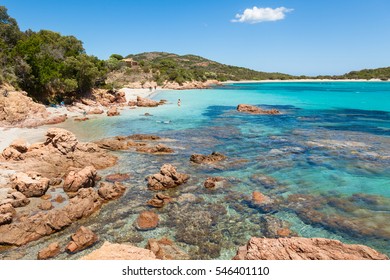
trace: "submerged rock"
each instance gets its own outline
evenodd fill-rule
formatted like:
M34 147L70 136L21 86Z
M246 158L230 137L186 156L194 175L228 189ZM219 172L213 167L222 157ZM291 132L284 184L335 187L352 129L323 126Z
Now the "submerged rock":
M159 240L155 239L149 239L145 249L147 249L153 252L158 259L165 260L188 260L190 259L189 255L180 249L175 245L173 241L165 237L164 237Z
M53 242L55 243L52 243L47 247L38 252L37 260L45 260L56 257L60 252L61 250L60 246L58 242Z
M251 105L243 104L239 104L237 107L237 111L247 113L253 114L268 115L275 115L280 114L280 111L275 109L267 110L262 109L258 107Z
M141 213L140 214L135 222L135 225L136 229L143 231L155 229L157 226L159 222L159 217L156 213L149 211L145 211Z
M71 236L71 240L66 247L66 251L69 253L75 253L79 251L83 250L91 246L98 241L98 236L89 229L83 226L76 231L76 233Z
M123 244L112 244L106 241L102 247L81 258L81 260L154 260L157 258L152 251L145 249L136 247L131 245Z
M226 156L218 152L213 152L209 155L195 154L191 155L190 160L192 162L199 164L203 163L208 164L218 162L223 160L226 159Z
M223 186L223 184L226 180L224 178L220 177L211 177L207 178L203 185L204 185L204 187L208 189L218 187Z
M389 260L387 256L376 251L375 250L363 245L353 245L345 244L339 241L335 240L320 238L302 238L298 237L273 239L251 237L246 246L240 247L236 255L233 259L236 260Z
M160 144L159 144L155 146L143 146L136 148L136 151L139 152L157 154L162 154L173 153L174 151L174 150L164 145Z
M265 237L270 238L274 238L287 237L296 236L296 234L294 233L289 229L290 225L289 223L278 218L272 215L267 214L269 215L265 215L261 216L260 221L261 231Z
M106 181L111 182L120 182L125 181L129 179L130 179L130 175L127 173L114 173L116 174L111 174L106 176L105 179Z
M180 173L177 172L175 167L172 165L168 164L164 164L161 168L159 173L149 176L146 178L148 182L148 188L155 191L165 190L167 189L176 187L184 183L189 179L189 175Z

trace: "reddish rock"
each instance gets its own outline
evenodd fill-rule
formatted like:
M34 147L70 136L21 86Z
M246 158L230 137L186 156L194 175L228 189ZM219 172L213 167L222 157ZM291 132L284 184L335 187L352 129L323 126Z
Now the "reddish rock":
M41 202L38 206L39 209L47 211L47 210L51 210L53 207L52 203L49 201L45 201Z
M68 226L75 221L89 216L100 208L102 204L102 200L99 196L96 191L91 188L87 188L85 189L80 189L75 196L69 200L69 204L60 209L55 209L45 212L40 212L32 216L26 218L17 223L13 223L9 225L0 226L0 244L9 245L14 245L19 246L59 231Z
M121 137L117 136L119 137L104 139L100 140L96 142L95 142L100 148L114 151L121 150L125 150L129 148L129 142L125 139Z
M112 244L106 241L102 247L81 258L83 260L155 260L156 256L149 250L125 244Z
M68 174L64 181L64 185L63 187L64 191L69 192L75 192L79 190L81 188L85 188L94 187L96 179L97 173L96 169L92 166L88 166L77 172L73 171L72 171Z
M174 150L164 145L160 144L159 144L155 146L145 146L136 148L136 151L139 152L155 154L162 154L173 153L174 151Z
M91 246L98 241L98 236L89 229L83 226L78 229L76 233L71 236L71 240L66 247L66 251L69 253L75 253L79 251L83 250Z
M380 253L375 250L363 245L353 245L345 244L339 241L335 240L320 238L301 238L299 237L272 239L251 237L246 246L240 248L237 252L237 255L232 259L239 260L388 260L389 258L385 255Z
M57 242L53 242L55 243L52 243L47 247L38 252L37 260L45 260L56 257L60 253L61 249L59 243Z
M61 184L62 183L62 179L60 178L51 178L49 182L49 185L52 186L56 186Z
M204 187L209 189L210 188L214 188L218 186L222 186L225 179L221 177L208 177L204 183Z
M51 194L46 194L40 197L42 200L48 200L52 198Z
M269 115L273 115L280 114L280 111L275 109L267 110L262 109L258 107L251 105L243 104L239 104L237 107L237 111L247 113L254 114Z
M16 149L18 152L23 153L27 152L28 150L28 143L23 139L17 139L13 141L12 141L9 147Z
M155 229L158 225L159 221L159 217L156 213L149 211L145 211L141 213L140 214L135 222L135 225L136 229L144 231L146 230L150 230Z
M212 154L208 155L195 154L191 155L190 160L191 161L198 164L204 163L208 164L218 162L223 160L227 158L223 154L216 152L212 152Z
M87 117L84 117L80 118L75 118L74 121L76 121L80 122L89 120L89 118Z
M109 200L116 199L122 196L124 193L126 189L122 184L118 182L110 183L105 182L101 182L98 191L99 196L105 200Z
M116 174L111 174L106 176L105 179L106 181L111 182L120 182L128 180L130 177L130 175L126 173L114 173Z
M157 208L161 208L166 204L172 202L172 198L170 196L162 194L163 193L156 193L153 198L147 202L147 204L153 207Z
M260 204L269 203L271 202L271 199L267 196L258 191L254 191L252 194L252 202L256 204Z
M59 203L63 203L65 200L65 198L59 194L59 195L56 196L55 201L55 202Z
M160 104L158 103L160 102L152 100L147 98L143 98L139 96L137 96L137 106L140 107L156 107Z
M96 107L91 109L86 113L89 114L103 114L104 112L104 110Z
M45 194L49 187L49 179L42 177L40 173L34 172L22 173L24 172L20 172L15 174L11 178L11 183L13 188L22 193L27 197L39 197Z
M150 141L161 140L161 137L155 135L143 134L134 134L127 137L127 138L132 140L141 141Z
M173 241L165 237L164 237L159 240L155 239L149 239L146 248L152 251L158 259L165 260L188 260L190 259L189 255L176 246Z
M2 155L5 160L13 160L17 161L22 160L24 159L23 154L14 148L10 147L8 147L3 150Z
M148 188L152 190L158 191L176 187L184 183L189 179L189 175L185 174L182 174L177 172L175 167L169 164L164 164L161 168L159 173L147 177L148 184Z
M49 145L50 144L59 151L63 154L65 155L71 152L74 152L78 143L78 141L74 134L64 129L56 128L52 128L47 131L46 135L47 139L46 140L45 145Z
M260 221L261 232L262 232L265 237L270 238L290 237L297 236L297 234L293 232L289 229L290 225L289 223L274 216L275 215L268 214L270 215L265 215L261 216Z
M107 112L107 116L116 116L120 115L120 112L119 112L117 107L110 107L108 111Z
M30 202L30 201L23 193L15 191L8 195L7 197L9 200L9 202L14 208L23 207L29 204Z
M10 224L12 222L13 218L13 214L11 213L3 213L5 214L0 214L0 227L1 225Z

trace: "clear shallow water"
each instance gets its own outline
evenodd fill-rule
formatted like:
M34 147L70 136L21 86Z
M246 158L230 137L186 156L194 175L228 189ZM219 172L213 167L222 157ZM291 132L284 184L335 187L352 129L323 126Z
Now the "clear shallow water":
M133 177L126 183L129 188L124 197L105 206L97 215L47 239L38 241L5 255L9 257L17 253L24 258L34 258L37 250L54 239L66 241L69 235L80 224L88 225L98 233L101 239L113 242L128 242L143 246L148 238L170 237L194 259L218 258L227 259L232 257L239 246L244 245L250 236L267 236L264 219L278 218L288 224L289 228L300 236L334 238L344 242L364 244L390 255L390 83L338 83L284 83L238 84L206 90L171 91L160 93L153 98L168 100L168 104L160 107L124 111L120 117L102 118L80 123L69 122L63 125L83 140L92 140L112 136L139 133L153 133L173 140L165 143L176 151L173 155L157 156L125 152L118 153L121 161L116 167L99 172L103 175L115 172L129 172ZM154 194L146 188L145 176L158 172L163 163L170 163L178 167L178 171L192 175L187 184L167 193L176 198L192 196L196 200L171 204L158 211L161 221L157 229L146 232L137 232L132 225L138 213L149 208L145 204ZM188 162L192 153L208 154L216 150L228 156L227 161L215 166L199 166ZM277 108L284 114L277 116L259 116L237 113L235 109L239 103L258 105L265 108ZM250 203L252 191L259 191L271 197L274 201L272 209L262 209ZM211 176L223 176L228 182L225 187L209 191L203 187L204 180ZM72 256L62 254L58 258L80 258L80 253ZM178 98L182 101L180 108L176 103ZM147 112L153 115L149 117L143 115Z

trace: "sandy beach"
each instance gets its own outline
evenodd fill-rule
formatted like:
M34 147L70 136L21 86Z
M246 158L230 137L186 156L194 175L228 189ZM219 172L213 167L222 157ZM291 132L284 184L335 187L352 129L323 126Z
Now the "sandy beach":
M234 81L228 80L230 81L221 82L221 84L227 84L248 83L295 83L300 82L304 83L309 82L383 82L382 80L378 79L372 79L368 80L364 79L292 79L290 80L248 80Z

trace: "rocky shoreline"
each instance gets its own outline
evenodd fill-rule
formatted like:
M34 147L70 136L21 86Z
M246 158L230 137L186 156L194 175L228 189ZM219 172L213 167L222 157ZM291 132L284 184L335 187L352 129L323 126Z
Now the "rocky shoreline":
M106 203L111 203L125 194L129 189L121 182L128 179L130 175L122 173L112 174L103 181L98 171L114 166L119 159L113 152L124 151L136 153L146 153L153 156L175 154L175 150L165 144L166 140L158 136L141 134L113 137L85 143L80 142L72 132L58 128L49 128L45 134L45 141L29 145L24 139L14 139L2 152L0 159L0 246L21 246L63 230L98 213ZM289 224L271 215L275 210L283 208L293 209L299 216L310 222L322 214L312 205L317 204L341 203L334 198L327 201L317 201L309 196L292 195L287 200L255 191L251 197L231 193L232 199L245 202L250 208L265 214L261 219L262 231L265 238L251 238L246 246L239 248L234 259L381 259L388 259L388 257L368 247L360 245L348 245L331 239L314 239L299 237L290 229ZM165 101L155 101L147 98L151 90L141 91L145 96L133 95L129 98L129 93L121 90L117 92L96 91L91 99L83 99L68 107L49 109L35 103L22 92L10 90L8 97L1 97L0 104L5 108L0 115L1 125L6 126L34 127L63 121L71 116L76 121L85 121L93 114L112 116L120 114L118 109L128 107L153 107L163 105ZM210 252L219 252L214 243L209 242L208 238L218 238L200 227L214 223L219 211L227 211L223 209L204 209L193 212L202 216L204 224L194 225L196 219L186 214L182 217L176 216L180 211L181 200L186 200L186 208L197 201L196 196L172 197L167 192L187 183L192 175L183 173L179 168L167 163L153 174L145 178L145 190L151 193L151 198L144 203L152 208L147 211L139 212L133 226L134 231L149 231L158 228L162 221L157 210L173 204L171 216L177 218L170 223L183 224L185 228L177 237L179 241L196 245L205 244ZM126 244L114 244L106 241L100 248L83 257L83 259L189 259L193 257L166 236L159 239L148 239L145 249ZM55 241L40 251L36 258L41 259L55 258L61 252L72 254L95 246L99 241L99 236L88 228L82 226L71 236L71 240L65 247ZM224 155L218 152L214 152L209 155L194 154L187 160L195 166L214 166L219 167L233 163ZM203 184L204 189L217 191L230 183L225 177L208 177ZM277 115L281 113L277 110L266 110L250 105L240 104L237 108L238 113ZM342 230L354 230L350 225L324 217L321 226L331 224ZM270 176L262 175L252 179L265 186L272 186L276 184ZM199 240L190 240L193 229L200 232ZM387 236L387 232L369 233L375 236ZM296 204L308 204L306 211ZM26 108L19 110L20 104L27 104ZM201 256L203 252L196 252L194 256ZM70 113L62 114L65 110Z

